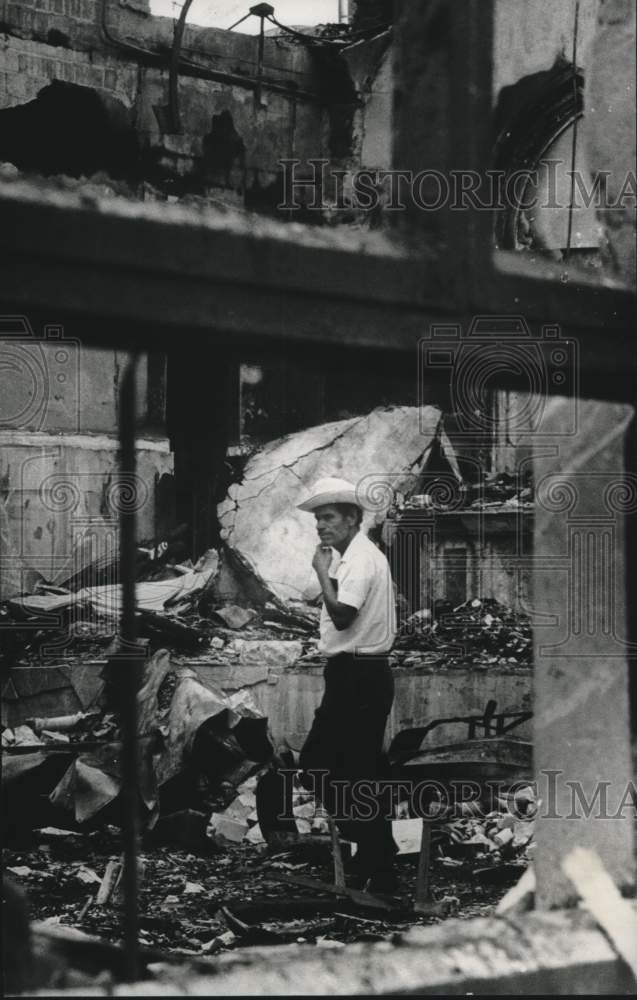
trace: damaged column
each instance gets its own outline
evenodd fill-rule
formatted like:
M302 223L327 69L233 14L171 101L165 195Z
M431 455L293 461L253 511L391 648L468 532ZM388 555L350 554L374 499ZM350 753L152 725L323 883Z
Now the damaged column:
M537 501L534 540L534 606L540 622L535 626L535 704L534 727L535 769L542 803L536 837L537 896L541 907L563 906L578 895L563 869L564 861L577 846L594 850L618 887L628 886L633 880L634 787L631 783L627 656L629 652L626 623L625 515L637 510L637 479L624 469L625 435L634 413L630 406L579 400L575 435L563 435L574 401L556 397L546 404L544 431L551 437L542 441L542 454L535 458Z

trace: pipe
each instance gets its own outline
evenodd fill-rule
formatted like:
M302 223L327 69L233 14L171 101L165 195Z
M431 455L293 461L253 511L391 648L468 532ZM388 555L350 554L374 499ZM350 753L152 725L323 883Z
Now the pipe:
M254 90L258 84L257 78L208 68L182 56L179 60L179 70L181 74ZM165 67L167 61L164 56L138 45L127 42L113 35L107 23L108 0L101 0L101 34L105 43L118 50L135 55L138 62L141 55L145 61L161 68ZM293 83L286 85L264 78L261 82L263 87L287 97L293 96L311 103L321 104L319 96L298 87Z
M139 818L137 716L137 695L140 673L140 656L136 641L136 582L136 508L134 488L136 469L135 417L136 413L136 385L135 381L137 358L135 353L127 366L122 379L120 401L119 428L121 492L120 497L120 583L122 590L122 609L120 629L121 647L115 666L120 694L122 733L122 784L123 814L122 827L124 866L123 877L124 899L123 923L125 975L130 982L139 978L138 909L138 885L137 862L139 830Z
M260 29L258 39L257 75L257 86L255 89L255 102L257 106L262 106L262 100L263 73L264 53L264 27L265 19L263 15L260 16Z
M181 51L187 16L193 0L184 0L175 29L169 69L169 115L173 134L182 134L179 100L179 68Z

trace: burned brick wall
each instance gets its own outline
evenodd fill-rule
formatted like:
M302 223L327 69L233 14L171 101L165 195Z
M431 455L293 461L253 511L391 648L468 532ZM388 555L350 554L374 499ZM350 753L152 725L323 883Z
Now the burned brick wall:
M169 70L174 32L172 19L151 16L145 3L121 4L106 0L26 0L20 3L5 2L0 9L0 113L0 158L30 172L88 175L96 170L112 175L126 175L133 184L145 180L165 194L231 195L270 190L271 208L276 204L280 158L321 156L325 145L325 111L319 91L315 65L305 46L266 38L263 66L258 65L256 37L212 28L185 27L176 93L179 124L175 124L175 107L171 105ZM42 116L51 101L54 105L53 119L47 123ZM50 138L57 155L46 154ZM109 151L114 148L118 151L115 164Z
M262 64L258 61L258 40L254 36L192 26L184 29L176 87L171 88L170 68L174 39L174 20L151 16L146 0L12 0L0 3L0 180L13 180L17 172L36 177L53 175L63 187L76 186L85 197L119 195L134 199L161 201L185 196L273 213L281 197L280 158L319 158L327 146L329 127L315 62L304 45L266 38ZM38 330L21 344L16 331L8 332L12 345L0 339L0 354L23 352L17 377L0 371L0 414L5 446L0 475L12 502L2 508L7 537L18 568L43 560L59 559L72 543L73 517L67 511L45 510L39 500L39 479L60 478L78 494L78 512L92 522L103 517L102 495L117 467L117 411L120 380L126 359L112 351L84 351L81 344L41 345ZM166 357L142 357L137 395L140 414L138 461L148 500L140 507L139 532L142 539L166 528L157 483L172 481L173 446L180 482L175 505L193 527L199 545L208 545L214 525L214 477L225 451L225 437L218 429L200 439L196 429L205 424L206 413L192 413L192 384L172 359L172 378L166 380ZM34 370L39 380L33 399L47 399L44 423L32 406L25 420L21 401L29 396L28 375ZM62 353L73 362L73 378L57 383ZM193 440L210 456L210 464L193 463ZM168 402L172 417L169 442L165 414ZM40 460L43 446L52 458ZM19 586L14 578L0 588Z

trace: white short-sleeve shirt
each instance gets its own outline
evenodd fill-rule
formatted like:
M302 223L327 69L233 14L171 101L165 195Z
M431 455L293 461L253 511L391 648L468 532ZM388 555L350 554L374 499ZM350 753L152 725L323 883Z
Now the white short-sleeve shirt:
M331 656L344 652L367 654L383 654L392 647L396 630L396 618L394 592L389 565L386 558L360 529L341 556L334 548L329 574L336 588L338 602L357 608L358 613L349 627L340 631L336 629L324 605L321 612L319 649L324 655Z

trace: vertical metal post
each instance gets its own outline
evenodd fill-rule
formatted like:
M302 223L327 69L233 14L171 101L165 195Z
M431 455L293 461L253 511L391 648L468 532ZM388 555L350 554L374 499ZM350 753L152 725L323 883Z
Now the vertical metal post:
M255 90L255 103L258 107L262 106L262 85L264 54L264 45L265 19L264 15L260 15L260 28L258 42L257 78Z
M184 0L175 28L169 70L169 105L170 127L173 134L183 134L181 119L179 97L179 69L183 39L187 16L193 0Z
M120 398L119 427L121 489L120 512L120 583L122 595L122 609L120 630L121 646L116 667L120 697L123 744L122 749L123 819L122 823L124 868L123 872L125 973L127 979L132 982L139 977L138 942L138 906L137 861L139 825L138 760L137 729L137 693L139 685L140 659L136 644L135 593L135 573L136 509L134 488L136 468L136 386L135 381L137 356L133 355L122 378Z

